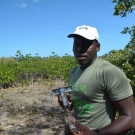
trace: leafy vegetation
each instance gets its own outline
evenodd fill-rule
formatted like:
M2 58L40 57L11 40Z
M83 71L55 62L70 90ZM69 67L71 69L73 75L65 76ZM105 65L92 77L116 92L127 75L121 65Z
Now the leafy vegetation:
M37 55L35 56L31 56L31 54L27 54L26 56L21 55L21 51L17 51L16 56L13 60L13 58L2 58L0 61L0 84L1 88L5 88L20 85L33 83L34 81L38 81L39 78L46 79L58 79L63 81L67 84L68 77L70 72L73 67L77 65L76 61L73 56L68 55L66 54L65 56L61 57L53 53L50 57L46 58L42 58ZM129 43L123 50L113 50L106 54L101 57L106 60L119 67L127 76L132 86L134 91L135 91L135 67L134 69L135 63L135 57L134 48L132 45L132 50L130 45Z
M112 0L112 3L116 3L115 7L114 10L115 8L114 15L120 15L121 17L125 17L128 13L132 13L133 10L135 10L135 0Z
M57 55L53 52L51 56L47 58L42 58L37 55L35 56L31 56L31 54L27 54L26 56L22 55L20 50L18 50L15 58L1 58L0 61L0 84L1 88L6 88L12 86L27 84L33 83L33 82L38 80L40 78L45 79L49 78L54 79L59 79L65 81L66 84L68 77L69 73L74 66L77 65L77 64L73 56L71 56L67 54L66 55L61 57Z
M134 97L135 95L135 63L135 25L134 25L130 27L125 27L121 34L128 34L130 35L130 39L126 46L126 43L124 49L117 50L113 50L106 54L101 57L106 60L119 67L127 76L132 87L134 92ZM128 14L133 12L134 9L135 11L135 0L112 0L113 3L116 3L114 10L114 15L120 16L122 17L126 17L127 15Z

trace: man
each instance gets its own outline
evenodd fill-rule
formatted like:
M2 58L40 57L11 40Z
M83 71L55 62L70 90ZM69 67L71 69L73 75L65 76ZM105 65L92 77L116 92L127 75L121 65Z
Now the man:
M69 77L69 85L72 85L73 91L70 95L70 93L67 94L69 102L70 102L73 109L76 122L75 123L76 127L78 127L80 131L73 133L73 135L119 135L135 127L135 109L132 89L125 74L117 67L108 62L98 58L97 53L100 49L99 36L96 28L89 26L84 25L76 28L76 31L73 33L68 35L69 38L73 38L74 42L73 43L73 52L76 59L79 65L72 70ZM67 124L65 131L66 135L72 135ZM62 100L59 95L58 100L59 103L62 107ZM116 113L116 109L119 113L119 117L115 120Z

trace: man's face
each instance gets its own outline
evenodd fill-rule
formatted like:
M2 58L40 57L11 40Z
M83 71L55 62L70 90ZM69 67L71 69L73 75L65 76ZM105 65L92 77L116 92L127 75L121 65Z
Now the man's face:
M97 44L96 40L88 40L82 37L78 36L76 37L74 37L73 50L74 55L77 61L81 66L81 67L85 67L84 68L89 66L92 62L97 56L97 51L101 50L100 49L100 44Z

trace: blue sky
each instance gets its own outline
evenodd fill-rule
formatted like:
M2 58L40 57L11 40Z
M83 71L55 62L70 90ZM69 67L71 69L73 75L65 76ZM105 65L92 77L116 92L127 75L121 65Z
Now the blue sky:
M128 26L132 26L135 22L135 12L129 14L126 18L122 18L119 16L113 16L114 8L115 4L111 3L111 0L104 0L104 2L100 0L92 0L94 1L88 0L0 0L0 47L0 57L6 57L15 56L17 50L21 51L23 55L30 54L34 56L37 52L39 56L44 57L50 56L52 52L55 52L57 55L62 56L66 54L73 55L72 49L72 45L73 39L71 38L67 38L67 34L74 32L77 26L85 25L89 25L97 28L100 38L99 40L101 45L101 49L98 55L100 56L114 49L123 49L130 39L129 35L124 35L120 33L124 27Z

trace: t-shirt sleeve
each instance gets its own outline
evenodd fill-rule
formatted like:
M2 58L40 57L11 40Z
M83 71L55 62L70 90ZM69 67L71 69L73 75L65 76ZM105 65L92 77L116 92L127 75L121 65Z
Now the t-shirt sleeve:
M105 82L107 92L109 96L112 101L116 101L124 99L132 95L133 93L133 91L127 77L126 76L120 69L114 66L114 67L108 69L107 67L107 70L105 72L105 77L104 75L106 82L105 80L106 84Z

